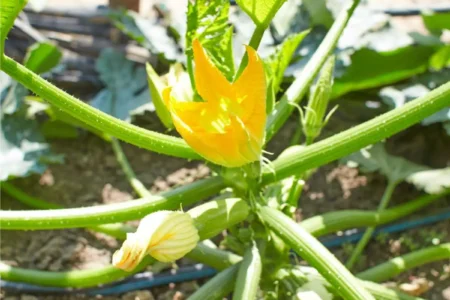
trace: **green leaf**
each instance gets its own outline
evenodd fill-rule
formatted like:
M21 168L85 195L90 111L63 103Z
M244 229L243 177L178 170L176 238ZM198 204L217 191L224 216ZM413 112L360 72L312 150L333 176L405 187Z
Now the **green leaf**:
M282 44L277 47L274 53L265 60L266 69L269 74L269 76L272 80L273 87L275 94L279 91L281 83L282 83L285 71L289 65L293 57L296 50L305 37L309 32L309 30L306 30L290 36L286 38Z
M386 87L380 90L379 94L383 102L393 109L398 108L404 105L408 102L420 97L424 96L434 88L446 83L446 82L450 81L450 69L444 69L439 72L431 72L420 75L413 78L407 82L393 86ZM446 122L450 121L450 108L444 108L444 109L422 120L421 124L425 126L435 123L442 122Z
M156 112L159 118L162 122L166 128L170 129L174 128L171 115L165 104L163 100L162 93L166 86L162 80L155 71L151 65L148 62L146 65L147 76L148 82L151 98L155 107Z
M247 13L251 18L256 25L264 28L268 27L272 19L285 1L286 0L264 0L263 2L256 0L238 0L236 1L243 11Z
M46 168L45 161L52 160L52 156L48 145L39 131L37 121L25 118L26 110L23 109L14 114L2 116L2 124L0 132L0 181L6 180L10 177L22 177L27 176L33 173L42 173Z
M128 61L124 55L112 49L105 49L101 54L96 64L96 68L100 75L100 79L105 83L106 88L99 92L90 103L94 107L117 118L130 121L132 112L145 106L152 111L154 107L150 101L149 92L147 89L147 76L144 68L135 66L132 62Z
M186 41L186 54L192 61L192 43L194 39L198 39L203 46L209 53L215 64L226 77L231 81L235 72L235 68L232 47L232 42L233 28L228 25L229 0L198 0L194 3L188 2Z
M181 59L176 42L168 33L168 29L161 25L157 19L153 18L151 19L143 17L132 11L122 10L120 11L111 11L108 16L109 16L115 26L132 39L136 41L141 45L146 48L152 53L160 55L164 59L172 61Z
M433 47L418 45L414 47L404 47L393 51L379 52L366 48L356 51L351 57L351 64L340 77L336 78L333 88L332 99L352 91L356 91L380 86L393 83L423 72L427 70L428 66L428 61L435 51Z
M422 171L429 170L429 168L416 164L405 159L404 158L392 155L386 152L384 145L379 143L363 149L358 152L354 153L347 157L342 159L341 161L351 167L357 167L364 172L373 172L378 171L387 177L391 182L401 182L413 174Z
M274 89L273 80L269 80L267 86L266 106L266 114L269 115L272 111L275 105L276 99L275 91Z
M22 105L26 96L28 95L27 89L20 84L12 80L9 76L2 72L0 72L1 91L0 94L0 109L1 113L6 114L12 114L18 110Z
M334 20L333 16L329 10L328 11L326 0L303 0L303 4L306 8L310 16L312 25L323 25L327 28L330 28Z
M445 29L450 30L450 12L441 13L425 12L422 15L422 19L425 25L429 31L439 34Z
M417 172L407 177L406 181L410 183L415 185L417 188L421 189L430 194L437 194L441 193L446 189L450 188L450 168L445 168L443 169L429 170Z
M49 42L40 42L32 45L27 49L27 53L24 59L23 64L32 71L39 74L49 71L58 64L62 56L61 51L53 44ZM0 74L1 84L0 91L0 108L3 113L7 114L11 114L17 111L21 107L24 102L25 97L29 94L28 90L23 86L12 80L9 76L2 72Z
M50 139L74 139L78 137L78 132L76 128L70 124L59 120L47 120L41 125L40 130L44 137Z
M25 57L24 62L25 67L38 74L44 73L51 70L53 68L58 65L62 56L62 53L56 45L50 42L40 42L36 43L28 48L27 53Z
M1 27L0 34L0 59L4 54L4 46L7 35L11 29L14 23L15 18L16 19L20 12L25 6L27 2L26 0L2 0L0 3L0 29Z
M442 47L430 58L430 65L432 69L438 71L450 66L450 45L446 45Z

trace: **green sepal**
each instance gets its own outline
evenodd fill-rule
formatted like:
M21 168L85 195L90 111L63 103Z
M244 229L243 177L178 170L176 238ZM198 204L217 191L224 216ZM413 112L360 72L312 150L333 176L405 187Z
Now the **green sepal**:
M159 76L157 74L151 65L147 62L146 67L147 75L150 93L153 104L154 104L157 115L166 128L173 129L174 127L171 115L164 103L162 93L166 86Z

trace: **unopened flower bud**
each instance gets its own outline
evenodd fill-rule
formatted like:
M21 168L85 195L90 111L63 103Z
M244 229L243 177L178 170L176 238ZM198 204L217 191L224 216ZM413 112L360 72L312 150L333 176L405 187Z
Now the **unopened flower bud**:
M164 262L170 262L181 258L193 249L197 244L199 240L199 236L193 220L189 214L179 211L158 211L143 218L136 232L128 234L127 238L120 249L114 253L112 263L115 266L124 270L129 271L133 270L142 260L147 254L159 261Z
M333 82L333 74L335 59L332 55L325 63L318 79L317 83L313 88L309 98L308 104L306 108L306 114L303 120L303 130L307 139L307 143L312 142L320 133L322 129L326 124L328 117L325 117L326 110L328 105L331 94Z

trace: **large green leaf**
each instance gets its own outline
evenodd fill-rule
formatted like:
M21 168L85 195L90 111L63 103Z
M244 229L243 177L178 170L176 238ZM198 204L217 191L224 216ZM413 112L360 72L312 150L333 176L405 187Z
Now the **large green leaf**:
M328 28L330 28L334 20L332 13L328 10L327 5L326 6L327 2L326 0L303 0L303 4L306 8L310 16L312 25L322 25Z
M23 64L32 71L39 74L49 71L59 63L62 56L61 51L52 43L44 41L44 42L35 43L27 49L27 53L24 59ZM25 97L29 94L28 90L23 86L10 78L9 76L2 72L0 74L0 108L3 114L11 114L17 111L21 107L24 102Z
M402 106L408 102L425 95L435 88L449 81L450 81L450 69L444 69L439 72L431 72L420 75L413 78L407 82L393 86L386 87L380 90L379 94L383 102L387 104L390 108L394 109ZM450 122L450 108L446 108L424 119L421 123L424 125L428 125L440 122Z
M445 169L440 169L423 171L415 173L409 176L406 181L411 183L420 189L422 189L426 192L430 194L438 194L442 192L446 189L450 188L450 168L443 168Z
M283 79L285 71L289 65L293 57L296 50L309 31L303 31L299 33L292 35L285 39L283 43L277 47L274 53L265 60L266 65L266 69L269 73L269 77L272 81L274 92L277 93L279 89Z
M160 24L161 23L157 20L145 18L132 11L121 10L123 11L112 11L109 15L115 26L131 38L135 40L140 44L151 52L167 60L173 61L182 59L175 40L169 36L168 29Z
M333 98L337 97L349 92L354 91L377 87L397 82L423 72L427 70L429 60L435 51L433 47L418 45L413 47L411 46L404 47L393 51L379 52L366 48L356 51L351 57L351 64L340 77L336 78L333 88Z
M123 54L111 49L105 49L101 54L96 64L96 68L100 75L101 80L105 83L106 88L99 92L89 104L111 115L123 120L130 120L132 112L146 108L150 110L154 109L153 105L150 100L150 95L148 89L146 72L143 67L138 67L133 63L127 60Z
M450 45L444 45L446 46L442 46L435 54L434 53L430 60L430 65L432 69L438 71L450 66Z
M230 81L233 77L235 72L235 68L232 47L232 42L233 28L228 25L229 4L229 0L198 0L194 3L188 2L186 41L186 55L192 58L192 43L194 39L198 39L211 56L216 65Z
M252 19L257 26L261 26L262 28L266 28L270 23L272 19L285 1L286 0L266 0L262 1L254 0L238 0L236 1L243 11L245 11Z
M0 58L4 53L4 45L7 35L12 27L16 18L22 9L23 9L27 2L26 0L1 0L0 3Z
M62 57L62 53L58 47L54 44L50 42L46 41L33 44L33 45L28 48L27 53L24 60L24 65L29 69L38 74L44 73L49 71L53 68L58 65Z
M395 156L387 153L383 144L379 143L363 149L358 152L354 153L340 161L351 167L357 167L364 172L374 172L378 171L387 177L391 182L400 182L415 173L427 170L429 170L429 168L411 162L401 157Z
M22 109L14 114L2 116L2 124L0 132L0 181L6 180L10 177L22 177L27 176L33 173L42 173L46 168L46 162L53 161L61 158L51 154L49 147L40 133L38 129L38 125L36 121L31 119L26 119L26 110Z
M0 110L2 114L11 114L17 111L21 106L24 102L25 97L28 93L27 89L20 84L12 80L6 73L0 72Z
M422 18L424 23L428 30L439 34L445 29L450 30L450 12L440 13L429 12L425 12L423 13L422 14Z

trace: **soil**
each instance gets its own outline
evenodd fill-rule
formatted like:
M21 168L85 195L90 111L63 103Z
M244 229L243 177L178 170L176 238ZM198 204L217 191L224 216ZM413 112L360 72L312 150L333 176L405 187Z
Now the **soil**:
M65 163L61 165L52 165L43 175L14 180L14 184L31 195L68 207L90 206L131 200L137 197L127 182L108 143L89 133L81 132L77 140L51 140L53 152L65 154ZM53 271L91 269L109 265L112 254L120 245L114 238L81 229L43 231L1 231L1 259L8 264L25 268ZM318 169L307 182L304 193L299 201L299 218L305 218L333 210L350 209L375 209L386 185L383 175L361 173L357 170L333 162ZM131 145L123 144L124 150L139 179L155 193L188 183L210 175L209 168L197 161L190 162L145 151ZM450 165L448 150L450 146L450 137L445 134L440 124L426 127L415 126L389 139L388 146L390 152L432 167L444 167ZM449 242L450 220L399 234L393 234L373 240L368 246L361 260L356 267L356 271L378 264L397 255L431 245L433 238L438 238L440 242ZM407 283L417 277L427 278L434 286L422 296L428 299L450 299L450 261L444 261L414 269L394 279L398 283ZM373 110L365 109L364 102L356 100L343 101L323 135L325 137L353 126L380 113L383 108ZM120 299L124 300L183 299L198 287L196 281L128 293L120 296L88 297L83 299ZM269 158L276 157L287 145L299 122L293 116L270 144L268 150L274 153ZM61 299L80 299L81 296L59 296L14 294L2 290L1 297L8 300ZM420 194L409 184L401 184L394 193L392 205L403 203ZM428 215L448 207L445 200L441 200L409 218ZM139 125L160 132L165 131L153 115L138 121ZM28 209L7 195L2 193L1 209ZM349 254L351 246L347 245L334 252L343 261Z

